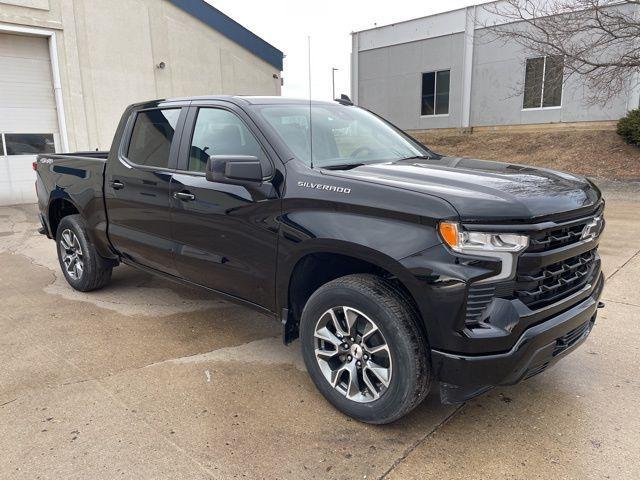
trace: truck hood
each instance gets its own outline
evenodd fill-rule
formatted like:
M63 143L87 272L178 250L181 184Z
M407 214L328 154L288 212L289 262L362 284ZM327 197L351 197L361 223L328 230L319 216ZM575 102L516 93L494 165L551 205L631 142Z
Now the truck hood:
M435 159L415 159L359 166L348 170L330 172L330 174L406 189L439 197L449 202L458 212L462 221L520 221L549 216L574 210L585 209L598 203L601 196L599 191L585 178L561 172L527 166L459 157L443 157Z

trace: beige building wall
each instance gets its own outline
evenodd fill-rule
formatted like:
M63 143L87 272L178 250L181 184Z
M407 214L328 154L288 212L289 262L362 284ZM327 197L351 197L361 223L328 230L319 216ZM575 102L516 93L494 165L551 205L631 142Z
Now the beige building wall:
M138 101L191 95L224 94L280 95L280 71L192 16L164 0L0 0L0 32L3 24L41 28L56 32L57 57L69 146L69 150L108 149L118 122L125 106ZM162 61L166 68L157 68Z

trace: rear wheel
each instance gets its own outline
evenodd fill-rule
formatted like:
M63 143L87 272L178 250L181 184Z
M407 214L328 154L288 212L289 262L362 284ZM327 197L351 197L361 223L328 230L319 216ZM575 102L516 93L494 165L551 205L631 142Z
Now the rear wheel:
M85 292L102 288L111 280L112 266L98 254L95 248L90 242L82 218L78 215L71 215L65 217L61 220L56 233L56 239L59 262L66 280L74 289Z
M304 360L311 377L319 390L338 410L363 422L381 424L396 420L417 406L428 393L430 378L430 368L425 341L418 328L416 315L401 293L383 279L372 275L359 274L346 276L332 281L318 289L311 297L304 308L300 328Z

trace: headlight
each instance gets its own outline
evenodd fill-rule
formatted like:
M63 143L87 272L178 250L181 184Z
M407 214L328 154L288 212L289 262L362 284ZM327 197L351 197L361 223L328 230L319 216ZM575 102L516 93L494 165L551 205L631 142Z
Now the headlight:
M476 284L489 283L507 280L514 277L519 252L523 251L529 244L529 236L507 233L496 233L464 231L458 223L452 222L440 222L439 227L439 232L444 242L453 250L457 252L497 259L501 260L501 271L495 275L476 282Z
M453 250L457 252L464 253L468 252L478 254L493 252L507 252L516 253L525 249L529 243L529 236L507 233L493 233L464 231L457 222L441 222L439 225L439 231L442 238L447 245Z

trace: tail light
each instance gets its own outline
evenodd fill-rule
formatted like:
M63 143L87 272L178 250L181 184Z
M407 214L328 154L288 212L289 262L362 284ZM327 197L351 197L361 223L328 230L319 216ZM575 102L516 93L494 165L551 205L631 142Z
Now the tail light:
M35 162L32 162L32 169L35 171L37 171L38 162L37 161L33 161Z

